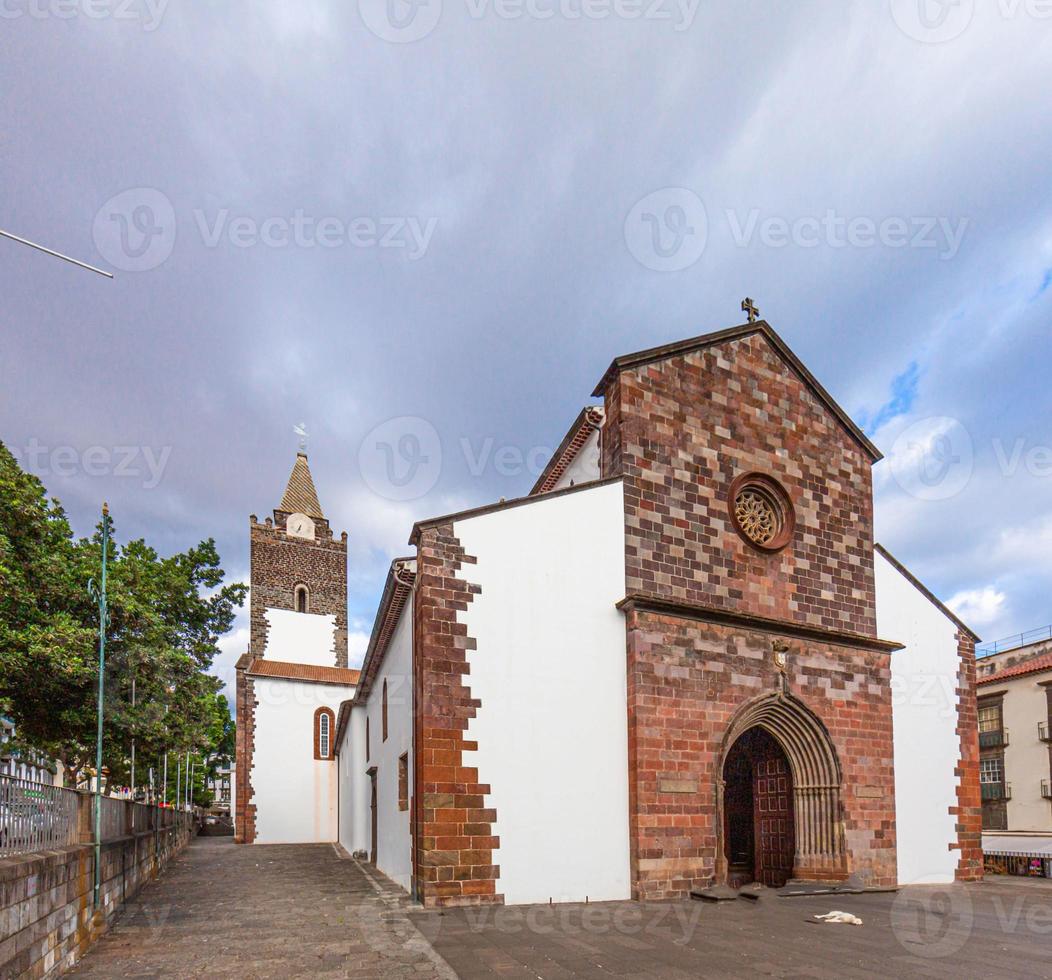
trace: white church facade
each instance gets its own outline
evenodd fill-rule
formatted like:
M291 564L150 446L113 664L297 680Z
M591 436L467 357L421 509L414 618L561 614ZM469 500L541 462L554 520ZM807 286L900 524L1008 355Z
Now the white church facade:
M260 843L291 834L291 821L360 854L426 905L679 898L714 884L850 881L861 886L977 878L982 872L973 634L873 538L871 469L880 453L765 322L760 321L615 359L593 394L603 402L583 409L529 496L416 523L409 538L415 552L392 562L360 674L340 660L339 604L319 606L317 636L296 621L296 582L328 581L333 571L277 573L266 563L257 645L255 559L253 563L253 652L238 675L256 691L239 726L238 812ZM334 716L328 769L300 775L302 816L280 818L268 794L273 772L290 762L276 744L303 740L315 716L262 705L267 684L300 682L306 670L335 672L311 683ZM290 514L320 518L315 497L287 499L263 533L289 535Z

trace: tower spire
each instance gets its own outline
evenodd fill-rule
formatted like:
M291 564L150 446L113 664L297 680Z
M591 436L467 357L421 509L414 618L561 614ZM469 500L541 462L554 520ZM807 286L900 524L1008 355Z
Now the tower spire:
M279 510L290 513L302 513L312 518L320 519L324 518L308 463L307 453L301 450L297 454L296 459L280 504Z

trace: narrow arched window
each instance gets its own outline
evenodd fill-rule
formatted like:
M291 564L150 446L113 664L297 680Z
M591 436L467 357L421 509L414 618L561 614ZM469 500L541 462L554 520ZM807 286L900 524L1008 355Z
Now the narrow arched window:
M388 705L387 682L384 678L382 689L382 740L386 742L388 735Z
M325 706L315 711L314 726L314 758L318 760L328 760L332 758L332 741L335 719L333 711Z
M309 608L309 596L307 587L304 585L296 585L294 592L294 608L297 613L307 613Z
M368 717L366 718L365 741L366 762L370 760L370 725Z

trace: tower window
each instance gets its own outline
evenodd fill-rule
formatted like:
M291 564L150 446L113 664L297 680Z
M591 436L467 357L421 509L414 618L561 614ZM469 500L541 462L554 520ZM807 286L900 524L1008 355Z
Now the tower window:
M335 720L333 711L325 706L315 711L314 726L314 759L319 760L328 760L332 758L332 739Z
M388 736L388 705L387 682L384 678L382 689L382 741L386 741Z
M306 585L296 585L294 592L294 608L297 613L307 613L309 610L309 594Z

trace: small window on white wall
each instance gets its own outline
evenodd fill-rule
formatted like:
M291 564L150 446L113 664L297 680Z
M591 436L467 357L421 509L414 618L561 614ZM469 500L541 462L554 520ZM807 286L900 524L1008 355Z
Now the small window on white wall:
M327 760L332 758L332 742L334 723L334 714L330 708L320 708L315 712L314 729L314 758L318 760Z
M306 585L297 585L294 591L294 608L296 612L305 613L309 612L309 594Z

